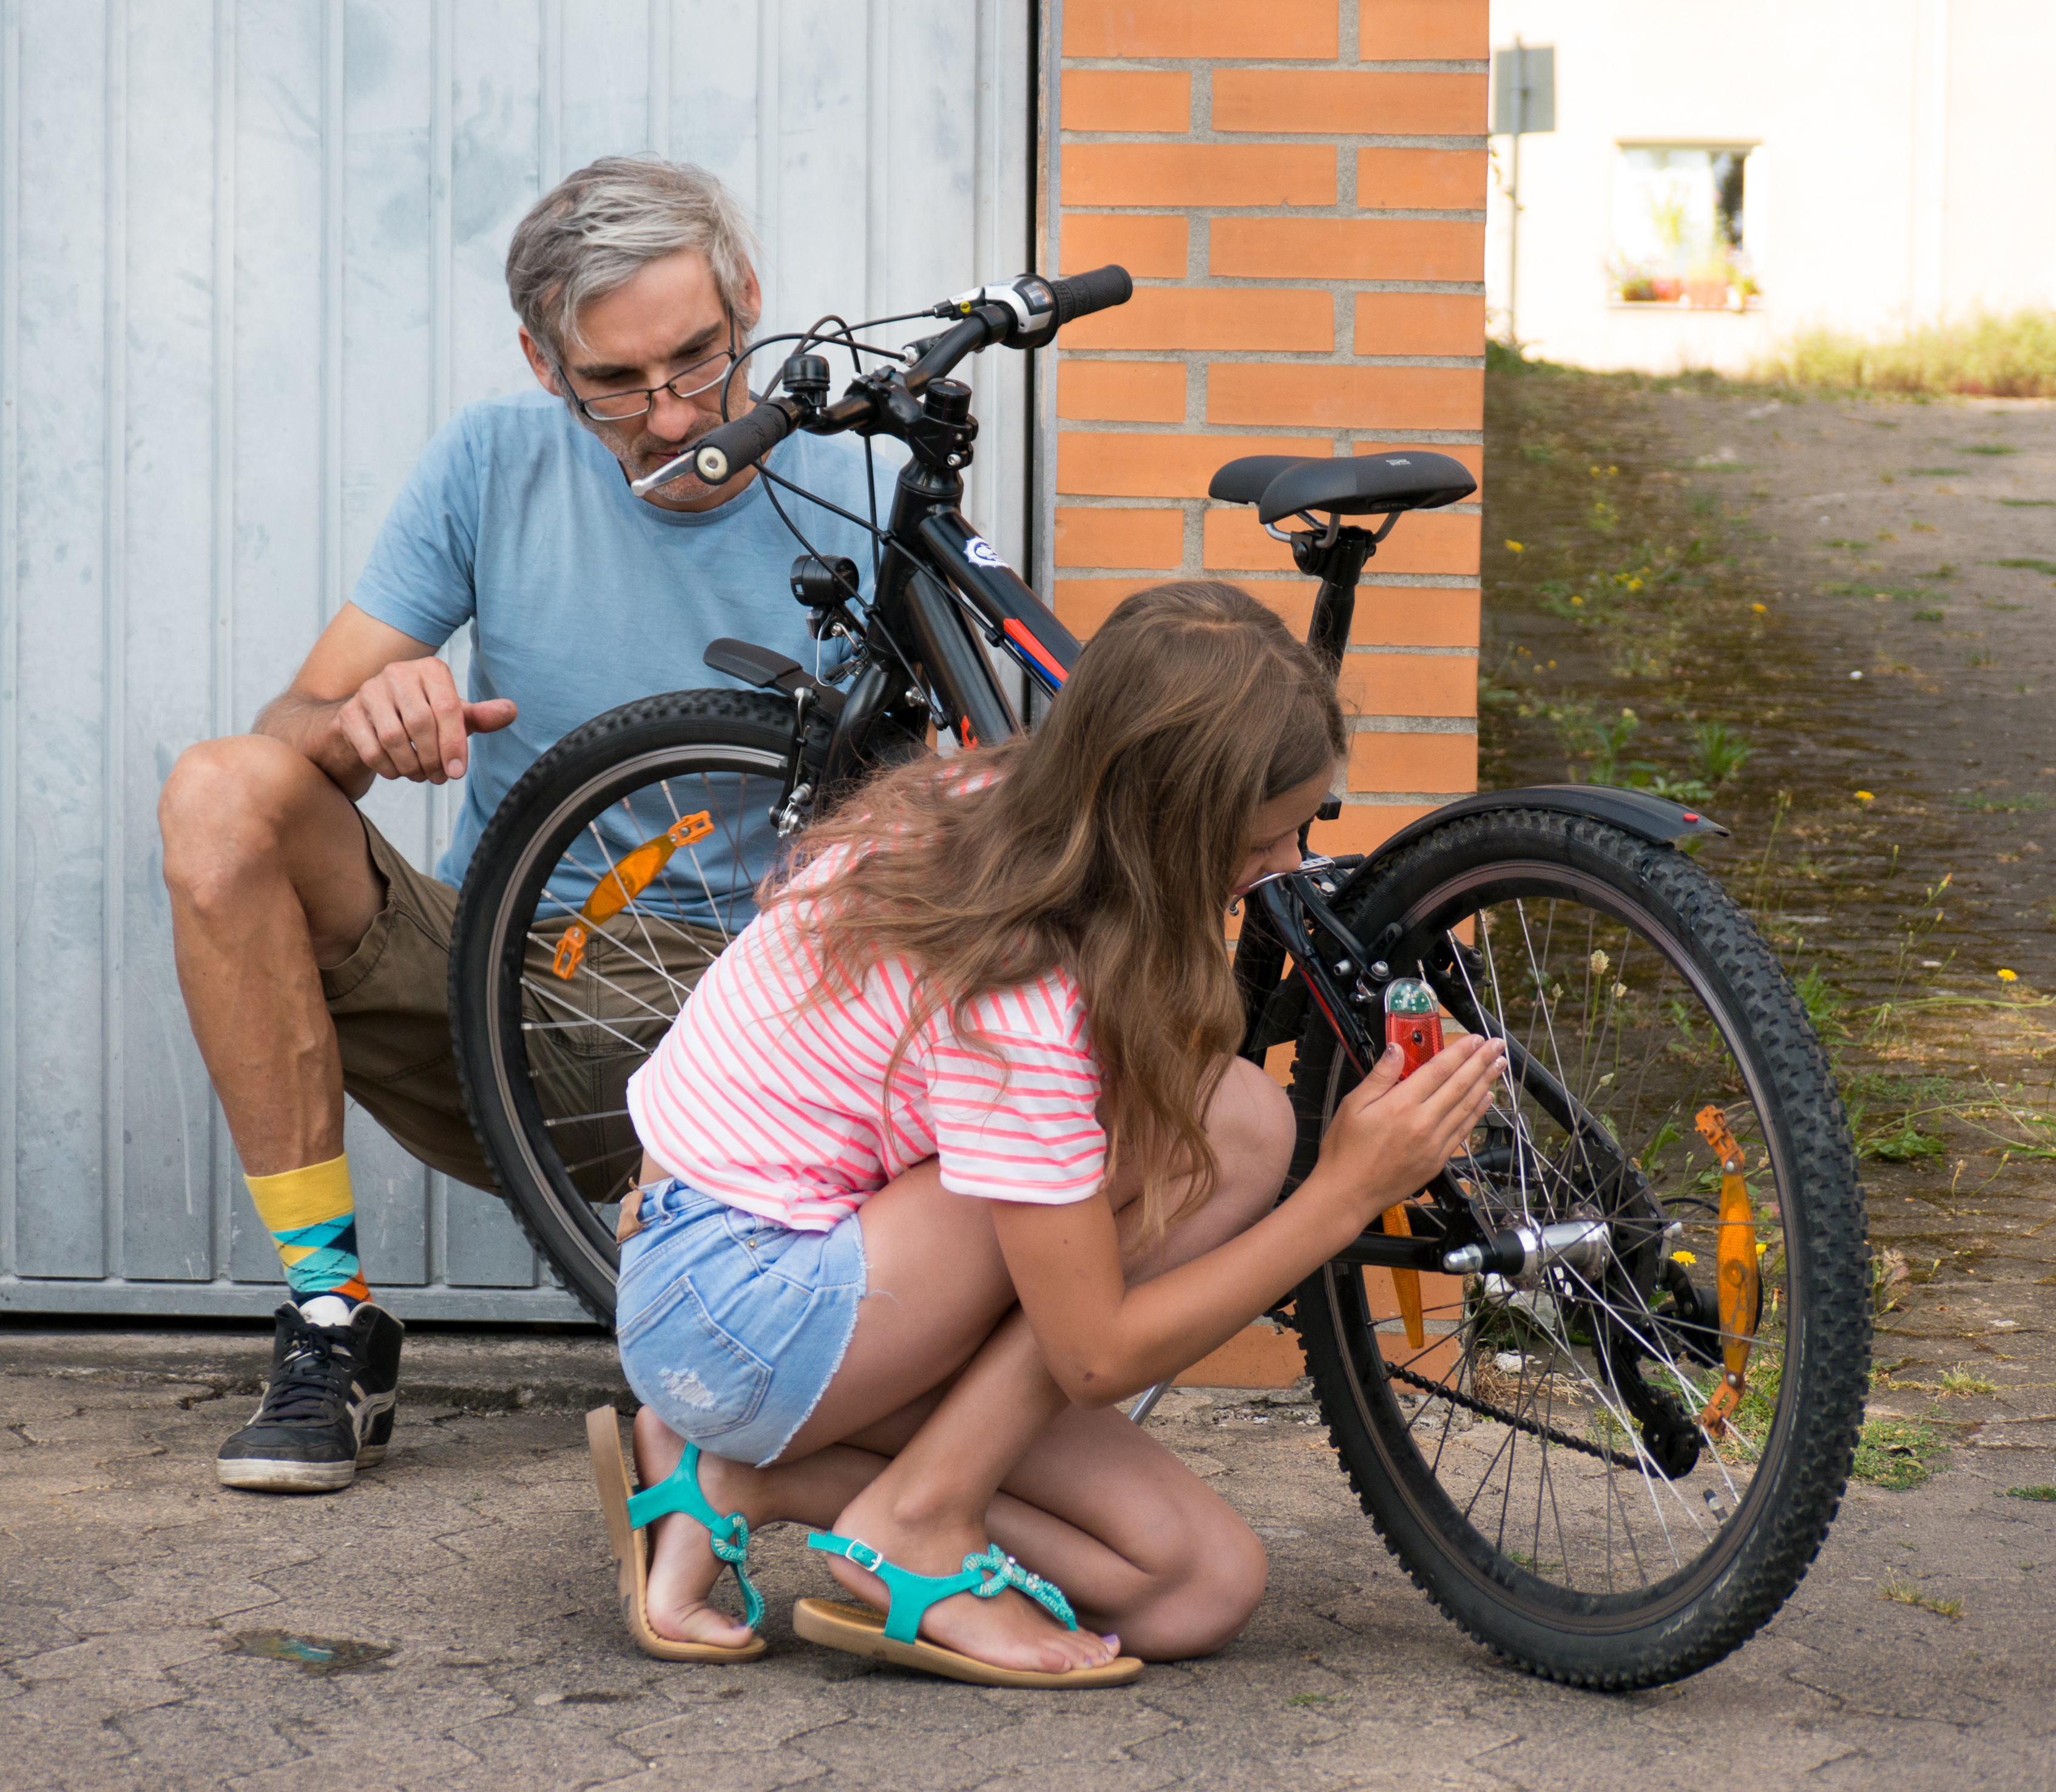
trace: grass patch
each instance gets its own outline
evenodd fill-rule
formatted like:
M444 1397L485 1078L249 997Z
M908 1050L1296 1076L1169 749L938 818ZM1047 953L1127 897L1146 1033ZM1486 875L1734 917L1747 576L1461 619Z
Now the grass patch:
M2040 1485L2014 1487L2004 1489L2004 1497L2031 1501L2044 1503L2056 1503L2056 1485Z
M2035 308L2006 314L1984 314L1960 322L1922 327L1892 340L1870 342L1844 332L1821 329L1800 332L1788 341L1758 370L1759 377L1797 386L1930 396L1953 394L2021 397L2056 397L2056 311Z
M1931 623L1940 623L1946 619L1943 610L1930 608L1918 610L1913 612L1913 620Z
M1995 500L2004 506L2011 508L2056 508L2056 500L2024 500L2014 498L2001 498Z
M2056 578L2056 561L2038 557L2010 557L1995 560L1986 564L2004 568L2034 571Z
M2020 449L2014 446L1998 445L1963 445L1959 451L1967 453L1989 457L2010 456L2024 452Z
M1996 797L1980 795L1959 794L1955 799L1955 807L1973 813L2017 813L2043 811L2056 802L2056 797L2041 791L2029 791L2011 796Z
M1881 1599L1928 1611L1953 1621L1962 1618L1963 1608L1961 1600L1933 1597L1921 1594L1916 1588L1894 1576L1888 1577L1880 1589Z
M1904 1490L1922 1484L1932 1477L1950 1447L1931 1428L1912 1420L1880 1418L1866 1421L1861 1428L1852 1470L1854 1478L1888 1489Z
M1968 469L1947 467L1925 467L1907 469L1907 477L1921 477L1941 478L1968 477Z
M1995 1395L1999 1391L1998 1385L1965 1363L1943 1372L1939 1383L1945 1394L1960 1396L1971 1395Z

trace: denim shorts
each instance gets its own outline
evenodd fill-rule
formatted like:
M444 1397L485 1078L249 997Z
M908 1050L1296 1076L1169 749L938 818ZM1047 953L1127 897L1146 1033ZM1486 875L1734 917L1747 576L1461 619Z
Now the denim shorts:
M623 1245L617 1296L617 1342L623 1372L633 1392L679 1435L723 1458L761 1466L775 1462L809 1417L843 1362L867 1283L860 1226L853 1213L827 1232L793 1230L699 1193L673 1177L650 1185L642 1193L643 1229Z

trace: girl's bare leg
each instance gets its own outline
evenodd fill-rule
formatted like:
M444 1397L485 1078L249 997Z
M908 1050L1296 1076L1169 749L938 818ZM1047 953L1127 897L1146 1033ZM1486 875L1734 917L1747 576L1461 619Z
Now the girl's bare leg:
M962 1595L933 1608L924 1634L994 1664L1055 1671L1109 1659L1113 1651L1093 1627L1112 1627L1130 1649L1160 1658L1206 1652L1232 1637L1262 1592L1264 1565L1260 1545L1216 1494L1117 1412L1074 1410L1047 1373L1014 1298L984 1204L945 1193L932 1163L908 1173L866 1204L862 1216L870 1286L844 1367L779 1465L761 1471L702 1455L702 1485L719 1510L743 1510L753 1525L789 1518L855 1535L915 1572L945 1574L995 1540L1070 1592L1087 1628L1066 1633L1018 1593L986 1601ZM1280 1091L1251 1066L1232 1066L1208 1117L1223 1171L1215 1198L1130 1265L1137 1281L1203 1253L1253 1223L1274 1201L1291 1147L1291 1117ZM650 1583L651 1620L662 1634L733 1644L745 1633L704 1602L716 1568L703 1529L674 1517L655 1527ZM648 1414L637 1424L638 1456L645 1482L669 1472L680 1454L677 1439ZM831 1564L844 1585L883 1606L884 1588L852 1564Z

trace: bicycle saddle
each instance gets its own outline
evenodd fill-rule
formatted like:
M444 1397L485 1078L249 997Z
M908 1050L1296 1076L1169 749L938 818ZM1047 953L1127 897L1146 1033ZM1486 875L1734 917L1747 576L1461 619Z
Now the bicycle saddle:
M1474 493L1477 484L1461 463L1446 455L1421 450L1362 456L1312 458L1270 455L1242 457L1220 467L1210 482L1208 496L1224 501L1257 504L1259 522L1268 524L1303 510L1332 512L1342 515L1391 512L1447 505Z

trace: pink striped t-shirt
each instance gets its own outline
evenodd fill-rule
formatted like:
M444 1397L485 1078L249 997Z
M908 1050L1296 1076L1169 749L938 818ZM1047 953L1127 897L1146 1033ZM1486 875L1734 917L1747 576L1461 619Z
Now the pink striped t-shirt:
M1006 1064L958 1040L946 1005L912 1039L883 1102L887 1066L912 1008L912 967L903 959L874 965L857 995L798 1011L823 979L812 939L801 928L802 904L782 904L747 928L706 974L654 1054L630 1082L627 1098L637 1133L658 1163L697 1190L796 1230L827 1231L900 1173L931 1157L939 1157L943 1186L956 1193L1015 1201L1068 1205L1095 1193L1103 1174L1106 1142L1095 1110L1101 1086L1079 990L1064 973L978 999L968 1016Z

